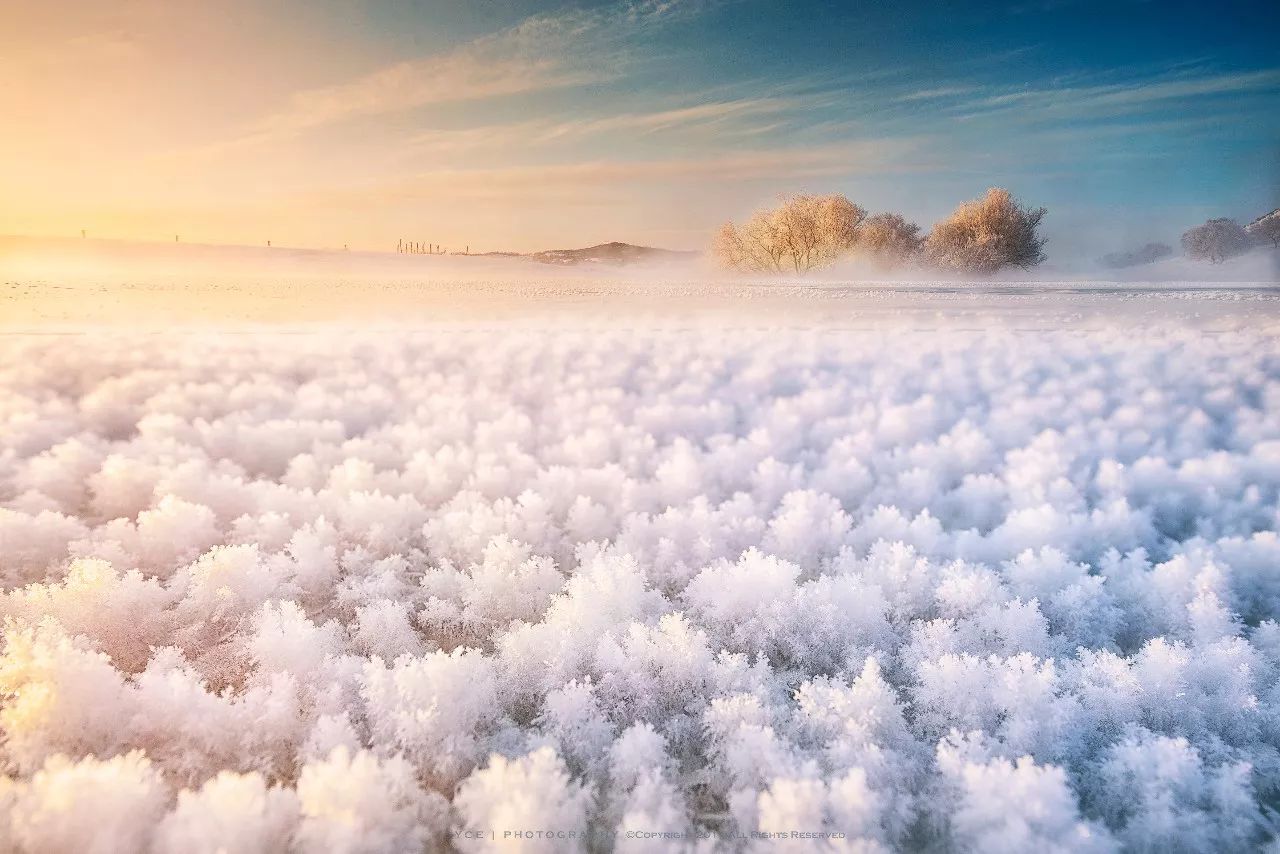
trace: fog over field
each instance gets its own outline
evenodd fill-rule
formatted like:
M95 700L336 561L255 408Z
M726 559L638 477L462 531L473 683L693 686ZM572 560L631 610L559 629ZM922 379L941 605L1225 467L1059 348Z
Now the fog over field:
M571 325L600 321L668 325L673 322L847 324L863 328L881 321L934 323L939 313L982 321L995 317L1043 327L1122 317L1141 323L1200 322L1225 314L1248 314L1278 298L1280 253L1262 247L1219 264L1197 263L1180 257L1129 268L1101 270L1087 260L1005 271L997 277L961 278L919 266L886 271L851 260L804 277L730 275L702 255L653 263L552 265L517 256L421 256L380 253L0 237L0 331L81 330L124 324L139 330L203 327L348 325L454 321L555 322L567 315Z
M550 273L543 280L435 283L258 281L69 283L61 302L40 302L10 282L0 361L0 605L4 618L0 847L25 851L782 850L1243 850L1271 840L1280 781L1280 295L1266 285L1057 283L872 287L865 283L702 286ZM296 308L288 324L263 307L286 296ZM151 313L130 314L129 289L143 288Z

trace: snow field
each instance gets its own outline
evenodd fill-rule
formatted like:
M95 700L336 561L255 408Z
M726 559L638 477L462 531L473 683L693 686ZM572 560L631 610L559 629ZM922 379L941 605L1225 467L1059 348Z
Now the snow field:
M752 850L1181 851L1261 849L1274 837L1280 781L1280 340L1257 330L883 333L511 330L478 328L380 334L11 336L0 340L0 729L0 850L35 852Z

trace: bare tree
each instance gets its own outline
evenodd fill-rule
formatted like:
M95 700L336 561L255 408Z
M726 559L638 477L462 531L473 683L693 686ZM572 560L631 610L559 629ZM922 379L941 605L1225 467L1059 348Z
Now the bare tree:
M1246 231L1259 242L1270 241L1273 247L1280 247L1280 207L1268 214L1261 216L1246 227Z
M991 188L982 198L961 204L950 217L934 226L924 243L924 254L928 261L936 266L977 274L991 274L1009 265L1029 269L1045 260L1043 249L1045 239L1037 234L1037 229L1047 212L1045 208L1030 209L1022 206L1005 189Z
M1197 260L1207 260L1211 263L1219 263L1244 252L1250 247L1252 240L1249 234L1236 221L1226 218L1216 218L1190 229L1182 235L1181 242L1187 256Z
M880 266L888 268L896 267L909 260L919 252L923 241L919 233L920 227L896 213L882 213L867 218L858 229L857 247L860 254L864 254Z
M831 264L851 250L858 238L858 228L867 213L842 195L813 196L796 195L783 198L777 208L758 211L740 226L730 222L721 227L713 241L713 254L726 268L747 272L785 273L803 274Z

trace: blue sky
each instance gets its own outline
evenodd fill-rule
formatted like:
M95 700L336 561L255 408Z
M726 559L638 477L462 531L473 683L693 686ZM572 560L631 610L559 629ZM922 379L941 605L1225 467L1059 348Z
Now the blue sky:
M354 0L262 4L233 0L216 8L195 2L63 0L18 10L16 24L0 37L0 73L32 84L0 91L0 106L28 132L0 143L0 192L24 202L0 213L0 231L47 233L88 227L105 236L140 237L182 231L199 239L384 248L401 236L480 248L531 249L616 240L699 248L717 223L792 191L842 192L872 210L898 210L926 226L994 184L1049 210L1050 257L1153 239L1174 240L1183 228L1213 215L1249 218L1280 204L1280 3L1012 1L1008 3L773 3L756 0L641 0L619 3L460 3Z

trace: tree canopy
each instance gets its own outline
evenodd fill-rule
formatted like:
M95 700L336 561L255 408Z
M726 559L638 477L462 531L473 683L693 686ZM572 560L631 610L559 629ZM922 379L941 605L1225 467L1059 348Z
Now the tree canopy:
M990 274L1010 265L1026 269L1043 263L1045 238L1038 235L1037 230L1047 212L1045 208L1027 208L1014 199L1008 191L1000 188L991 188L982 198L961 204L951 216L936 225L925 240L923 249L926 260L937 267L969 273Z
M1216 218L1190 229L1182 235L1182 245L1188 257L1199 260L1207 260L1211 263L1219 263L1244 252L1249 248L1252 242L1250 235L1236 221L1226 218Z
M713 245L713 253L724 266L737 271L803 274L832 264L856 244L859 226L866 216L866 211L842 195L795 195L783 198L777 207L758 211L740 226L730 222L722 226Z

